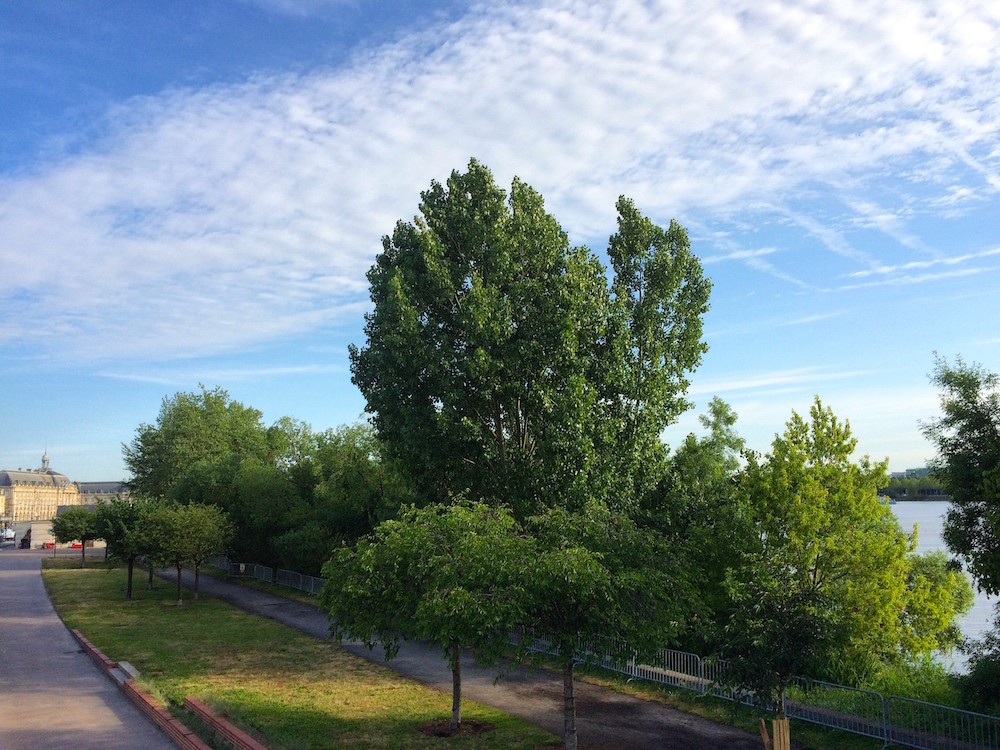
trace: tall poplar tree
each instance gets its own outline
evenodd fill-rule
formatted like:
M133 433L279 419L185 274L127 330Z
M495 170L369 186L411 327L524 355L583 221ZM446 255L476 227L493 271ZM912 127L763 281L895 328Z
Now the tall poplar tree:
M374 309L366 318L367 344L351 348L352 378L365 396L378 433L413 478L425 500L440 501L466 492L492 504L509 503L521 519L554 504L577 510L593 498L627 509L654 480L665 459L658 434L683 408L687 374L698 364L704 349L700 336L710 288L679 224L663 230L641 216L629 200L619 200L619 228L609 247L612 275L587 248L574 247L537 192L516 178L509 193L498 187L488 169L472 159L465 173L453 172L445 185L435 182L421 196L419 216L412 222L398 222L368 275Z

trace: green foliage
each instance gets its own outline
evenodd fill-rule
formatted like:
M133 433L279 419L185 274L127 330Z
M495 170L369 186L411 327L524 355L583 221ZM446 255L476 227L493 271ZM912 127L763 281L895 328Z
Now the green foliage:
M697 653L711 653L720 646L723 628L731 613L732 603L726 592L725 581L733 560L750 551L753 545L752 526L747 505L736 484L744 442L735 429L737 416L725 402L717 397L710 402L708 413L698 417L707 432L702 438L690 433L669 459L668 470L661 488L649 496L643 523L662 531L676 548L681 549L697 580L697 600L700 610L694 613L682 637L682 648Z
M906 581L907 585L906 607L903 613L905 628L902 648L907 654L928 655L934 651L948 653L962 642L962 634L956 621L957 617L969 611L974 601L974 591L960 565L952 561L941 551L910 555Z
M1000 443L1000 376L973 364L968 364L959 357L952 363L938 356L931 379L940 391L942 416L925 424L923 433L936 445L937 455L931 465L933 472L944 484L950 495L950 504L944 525L944 539L950 550L964 558L979 589L993 595L1000 594ZM963 648L969 656L969 672L961 681L963 700L971 710L999 712L1000 706L1000 623L995 622L993 630L982 640L965 644Z
M473 648L489 663L499 654L511 629L523 619L523 562L528 558L528 542L507 510L477 503L405 508L397 519L382 522L371 537L362 538L354 547L341 547L323 569L325 584L319 600L334 618L333 629L337 636L363 639L370 647L381 642L389 659L398 651L399 637L429 639L438 643L448 659L456 639L463 647Z
M319 602L330 612L335 636L362 639L371 648L379 641L388 660L398 652L400 638L426 639L438 644L452 667L455 699L453 726L461 721L461 648L474 648L478 662L494 664L504 650L509 633L524 618L523 563L529 557L530 541L522 535L508 510L475 503L406 508L399 518L381 523L372 536L359 541L354 548L339 548L323 570L325 581Z
M793 412L784 434L775 438L771 454L763 458L751 453L740 483L752 513L756 548L745 557L745 564L731 572L730 586L736 611L730 631L739 623L752 626L757 599L777 598L801 613L801 618L790 618L784 643L807 656L815 677L827 677L855 685L883 664L917 657L954 642L954 619L968 601L968 592L942 559L933 557L913 558L915 539L901 530L891 510L877 499L877 487L884 486L885 463L873 464L866 456L856 462L851 459L856 443L847 423L842 423L816 398L807 421ZM790 657L776 651L757 658L779 662ZM762 642L780 643L772 633L760 631Z
M911 662L897 662L880 666L861 687L889 696L899 696L945 706L960 707L960 698L955 677L934 657L928 655Z
M785 693L795 676L821 674L827 667L830 650L842 635L838 630L838 620L834 603L823 588L813 585L804 585L786 560L758 560L741 571L742 579L733 578L728 584L735 608L725 628L725 637L719 653L722 660L722 682L752 691L759 706L784 714Z
M692 595L690 583L680 572L683 568L676 559L677 552L656 532L642 527L626 515L595 502L577 514L556 506L526 522L535 548L534 563L523 563L530 606L526 623L551 642L563 660L587 659L599 636L611 655L631 657L637 653L651 653L676 637L687 615ZM628 640L627 652L614 652Z
M944 484L950 495L951 504L945 521L944 539L951 550L965 559L980 589L994 595L1000 593L1000 456L1000 376L957 358L954 365L938 356L931 380L940 390L942 416L924 425L924 433L937 447L937 455L931 465L933 472Z
M108 558L126 563L128 574L126 592L126 597L131 600L134 565L138 557L146 555L156 556L155 542L149 523L149 518L156 502L140 496L131 496L127 498L116 496L110 500L97 504L95 522L98 529L98 536L106 541Z
M921 477L890 477L887 486L881 490L882 494L895 499L916 500L938 500L947 499L947 495L940 480L933 476L929 475Z
M82 507L71 507L52 520L52 534L57 543L81 542L81 566L85 568L87 542L91 541L99 537L99 529L94 512Z
M1000 606L995 612L994 626L982 639L967 643L965 647L969 666L968 672L959 679L959 688L964 709L1000 716L1000 624Z
M596 502L575 513L556 506L527 520L535 549L533 562L524 565L527 600L526 624L534 634L548 641L563 671L564 737L566 749L576 748L574 669L578 660L588 661L601 656L624 662L658 650L671 641L681 629L691 598L691 586L677 573L682 567L675 558L676 553L657 532L640 527L632 518Z
M508 195L495 184L490 171L473 159L466 173L453 172L445 186L435 182L421 195L420 216L412 223L399 222L368 275L375 310L366 317L367 346L351 349L353 379L366 397L376 430L425 498L442 498L470 492L492 504L512 503L520 519L556 503L579 509L595 496L624 507L656 479L664 457L658 434L682 407L685 376L701 359L701 316L707 310L708 285L679 225L664 232L640 216L629 201L619 201L619 231L609 249L617 273L611 285L599 260L584 248L570 248L565 232L545 210L541 196L516 178Z
M305 423L285 416L265 430L258 410L233 401L221 387L209 390L202 386L198 393L179 393L164 399L155 425L141 425L131 443L122 447L127 465L134 475L130 483L133 494L179 502L218 506L228 514L235 528L231 553L242 560L317 573L337 540L353 540L371 531L378 522L390 517L412 496L394 463L384 458L382 447L369 425L357 425L317 434ZM312 529L303 538L301 529Z
M129 484L133 492L154 497L167 497L186 472L198 462L217 463L232 455L268 457L270 452L266 431L261 422L261 412L230 400L228 392L220 388L209 390L202 386L200 392L176 394L163 400L156 425L141 424L131 442L123 445L123 456L132 476Z
M182 585L181 572L184 565L194 566L196 577L195 598L198 597L198 578L200 568L208 557L225 550L233 532L229 519L221 510L214 506L193 503L188 505L170 504L154 504L145 516L145 526L152 545L151 558L160 564L173 566L176 571L177 606L182 604Z

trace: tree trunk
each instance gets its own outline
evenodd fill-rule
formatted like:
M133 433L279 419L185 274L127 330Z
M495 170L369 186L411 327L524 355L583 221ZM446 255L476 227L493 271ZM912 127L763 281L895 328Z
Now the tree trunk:
M176 566L177 582L177 606L180 607L183 605L182 594L181 596L182 588L182 567L180 563L177 563Z
M453 693L452 714L450 726L452 733L456 732L461 723L461 690L462 686L461 665L461 652L460 647L457 641L452 641L452 654L453 666L452 670L453 680Z
M194 597L195 601L199 599L200 579L200 568L196 563L194 570L195 576Z
M82 558L81 567L85 569L86 557L86 540L81 540L81 550Z
M131 600L132 596L133 574L135 561L134 557L129 557L127 563L127 578L126 599Z
M574 680L574 663L571 657L564 665L563 671L564 723L564 738L566 750L577 750L577 735L575 709Z
M153 591L153 587L154 565L151 558L148 563L148 581L147 586L149 591Z

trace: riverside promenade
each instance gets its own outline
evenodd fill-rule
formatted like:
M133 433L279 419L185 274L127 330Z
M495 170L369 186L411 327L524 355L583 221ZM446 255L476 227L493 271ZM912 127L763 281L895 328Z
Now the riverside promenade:
M621 694L609 689L577 681L576 685L578 737L581 750L761 750L759 736L653 702ZM463 697L498 708L561 736L563 726L562 675L543 669L518 668L496 681L497 671L476 667L468 653L462 663ZM248 612L272 619L321 639L329 639L328 617L316 607L230 582L203 575L200 581L202 593L220 598ZM387 664L392 670L451 695L451 673L439 650L420 643L404 642L397 657ZM383 661L382 650L369 651L363 644L345 642L342 648L366 659ZM186 570L182 574L185 585L193 588L194 572ZM173 577L171 570L163 575Z
M174 743L144 716L82 650L53 609L41 580L41 559L48 554L38 550L16 550L11 542L0 547L0 748L7 750L50 750L55 747L82 750L176 750Z

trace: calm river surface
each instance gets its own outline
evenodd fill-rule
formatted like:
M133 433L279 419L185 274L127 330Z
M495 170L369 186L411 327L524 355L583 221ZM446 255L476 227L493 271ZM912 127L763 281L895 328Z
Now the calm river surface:
M943 523L948 505L948 501L900 501L890 506L895 513L903 529L909 532L915 523L918 528L918 539L917 552L923 552L939 550L949 554L942 538ZM964 634L972 638L982 637L992 624L995 600L976 590L976 598L972 608L961 620L961 627ZM955 669L964 670L964 660L960 654L942 659L947 664L952 662Z

